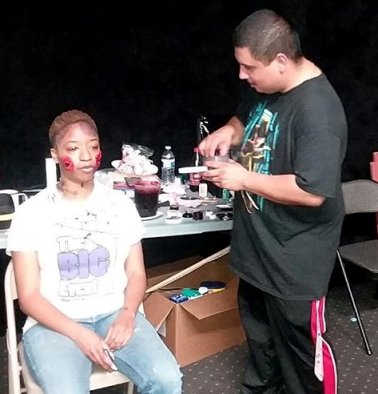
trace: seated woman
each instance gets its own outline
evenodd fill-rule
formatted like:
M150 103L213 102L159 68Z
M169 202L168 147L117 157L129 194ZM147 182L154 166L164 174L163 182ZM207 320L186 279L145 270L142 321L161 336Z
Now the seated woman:
M173 394L182 392L182 375L175 359L144 315L138 311L146 290L146 279L141 241L144 227L133 203L125 194L94 182L94 174L101 162L101 152L97 127L93 119L87 114L78 110L70 110L59 115L50 126L49 135L52 156L60 168L61 180L54 186L43 190L20 206L12 222L9 236L8 249L12 256L20 307L27 316L23 331L23 340L27 364L35 380L46 394L80 394L89 393L89 380L94 363L108 370L117 369L134 381L140 393Z

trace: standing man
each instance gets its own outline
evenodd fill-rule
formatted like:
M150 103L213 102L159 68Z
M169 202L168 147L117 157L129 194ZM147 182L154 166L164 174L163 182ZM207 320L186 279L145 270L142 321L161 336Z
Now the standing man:
M341 170L347 144L347 124L342 104L326 77L316 65L303 56L298 35L288 21L273 11L264 9L251 14L236 28L233 39L236 59L239 64L239 77L250 85L254 94L239 105L237 112L227 123L200 143L200 153L210 157L217 151L224 155L233 144L239 146L238 161L209 163L211 168L203 177L219 186L236 191L234 224L231 243L231 267L240 277L238 295L240 312L247 338L250 354L242 384L242 393L332 394L337 392L336 366L331 348L323 337L325 330L325 299L339 241L344 213L341 185Z

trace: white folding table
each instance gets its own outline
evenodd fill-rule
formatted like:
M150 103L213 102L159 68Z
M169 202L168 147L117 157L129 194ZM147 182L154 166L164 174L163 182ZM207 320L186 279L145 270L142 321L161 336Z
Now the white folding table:
M151 238L165 237L187 235L198 234L212 232L226 231L231 230L233 222L232 220L222 220L217 218L212 220L204 216L204 220L194 220L191 218L182 218L181 223L169 224L165 222L166 213L169 208L167 207L160 207L159 210L163 213L160 217L150 220L145 220L144 223L146 231L143 237L144 239ZM7 249L8 230L0 230L0 249Z

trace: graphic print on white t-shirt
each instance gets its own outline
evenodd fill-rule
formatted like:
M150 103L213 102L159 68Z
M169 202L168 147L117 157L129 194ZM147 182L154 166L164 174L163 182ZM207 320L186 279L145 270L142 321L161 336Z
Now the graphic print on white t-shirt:
M69 211L55 226L56 230L56 240L58 248L57 261L60 277L58 294L62 301L83 301L95 296L110 294L114 292L114 266L117 256L117 236L104 230L108 228L111 229L111 218L105 217L105 211L99 209L96 213L92 213L87 210L83 210L76 215L72 215ZM106 212L106 217L110 213Z

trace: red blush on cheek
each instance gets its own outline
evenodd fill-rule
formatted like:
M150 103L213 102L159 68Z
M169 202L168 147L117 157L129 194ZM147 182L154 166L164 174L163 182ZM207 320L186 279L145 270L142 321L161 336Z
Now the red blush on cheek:
M67 171L72 172L75 170L74 164L71 159L72 158L67 157L63 157L62 160L63 165Z
M102 153L100 150L99 152L96 156L95 158L96 162L95 165L96 171L100 166L102 158Z

